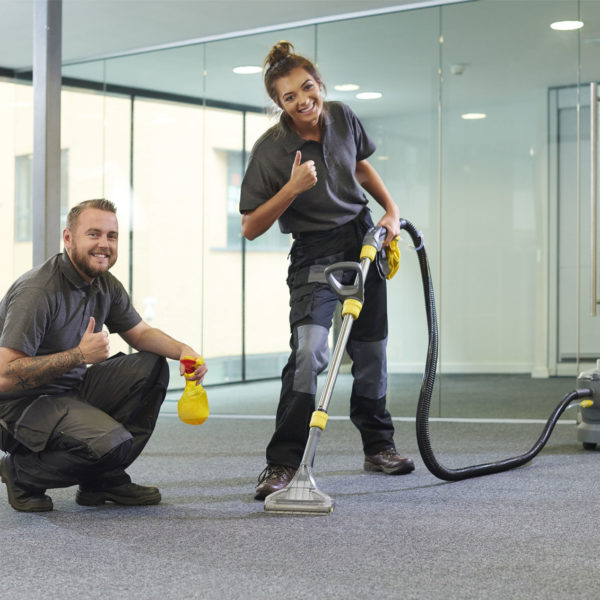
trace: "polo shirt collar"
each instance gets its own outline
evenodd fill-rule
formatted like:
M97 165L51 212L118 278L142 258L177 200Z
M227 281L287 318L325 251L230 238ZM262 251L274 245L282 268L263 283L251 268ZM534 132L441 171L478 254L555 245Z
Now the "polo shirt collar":
M282 143L286 152L292 152L301 148L307 141L303 139L297 134L291 130L286 121L280 118L280 124L284 132L284 136ZM323 122L324 124L324 132L333 122L333 118L330 112L326 107L324 102Z
M85 290L88 289L95 292L99 290L99 277L95 278L91 284L84 280L74 266L65 248L62 254L59 258L59 268L64 275L74 287Z

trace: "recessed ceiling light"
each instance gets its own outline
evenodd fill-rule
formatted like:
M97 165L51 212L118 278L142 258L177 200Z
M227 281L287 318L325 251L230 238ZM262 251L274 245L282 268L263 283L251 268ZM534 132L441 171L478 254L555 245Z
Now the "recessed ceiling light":
M262 72L262 68L260 66L248 65L246 66L240 66L233 68L233 72L237 74L254 74Z
M389 156L385 155L381 155L376 157L378 161L379 160L381 161L385 161L389 160Z
M334 89L338 91L344 91L342 92L350 91L354 91L359 90L360 86L356 84L349 83L347 84L342 84L334 85Z
M362 100L367 100L378 99L382 97L382 93L378 92L362 92L357 94L356 93L356 98Z
M476 120L485 119L487 115L484 113L465 113L461 115L461 118L465 120Z
M556 30L563 31L576 30L582 28L584 24L582 21L576 20L567 20L563 21L559 21L555 22L550 25L551 29Z

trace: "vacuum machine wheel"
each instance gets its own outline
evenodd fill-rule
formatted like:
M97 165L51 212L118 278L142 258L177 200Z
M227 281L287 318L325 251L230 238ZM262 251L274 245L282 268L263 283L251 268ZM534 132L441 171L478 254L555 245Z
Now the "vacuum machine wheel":
M597 444L592 442L583 442L583 448L587 450L595 450L597 446Z

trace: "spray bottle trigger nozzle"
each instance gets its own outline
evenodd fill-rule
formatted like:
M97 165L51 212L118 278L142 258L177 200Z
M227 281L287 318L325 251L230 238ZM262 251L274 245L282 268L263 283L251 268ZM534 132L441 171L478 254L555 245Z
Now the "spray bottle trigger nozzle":
M184 366L186 374L190 374L194 372L198 366L199 366L205 363L202 357L183 356L180 361Z

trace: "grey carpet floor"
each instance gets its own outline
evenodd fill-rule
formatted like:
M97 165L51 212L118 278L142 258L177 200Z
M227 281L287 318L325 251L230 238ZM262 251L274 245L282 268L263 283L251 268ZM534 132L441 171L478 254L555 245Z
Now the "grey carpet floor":
M396 445L415 459L416 471L405 477L363 473L359 434L346 418L349 377L341 376L331 410L332 417L319 444L314 470L318 487L335 500L335 511L329 516L304 516L264 513L263 503L252 499L256 477L264 466L264 447L272 431L278 384L271 382L208 389L212 415L201 427L184 425L175 417L175 393L166 404L149 445L130 470L135 482L159 485L164 502L153 507L81 507L74 503L74 488L51 491L56 510L38 515L17 513L8 506L4 485L0 489L0 582L2 597L16 600L33 598L262 599L338 599L353 598L410 599L597 599L600 595L600 585L594 571L600 530L596 513L600 452L584 451L577 442L572 413L562 418L544 451L526 466L504 473L453 483L440 481L427 471L418 454L413 421L419 378L393 376L390 405L396 417ZM514 419L544 419L574 382L556 379L535 382L526 377L502 378L503 393L484 376L441 381L445 391L442 417L476 416L481 421L432 421L433 447L440 462L452 468L506 458L527 451L542 430L538 422L509 421ZM485 421L486 417L509 419L505 422Z

